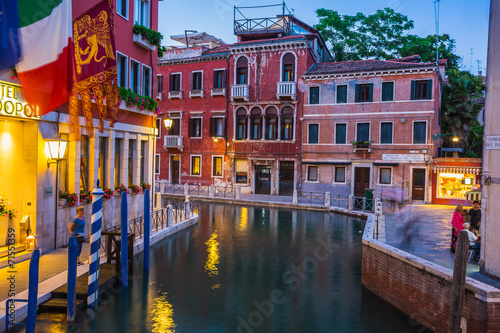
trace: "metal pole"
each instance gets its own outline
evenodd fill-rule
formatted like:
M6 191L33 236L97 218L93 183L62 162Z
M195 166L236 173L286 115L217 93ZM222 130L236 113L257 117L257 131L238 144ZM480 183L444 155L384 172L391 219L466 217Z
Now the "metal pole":
M144 192L144 248L144 271L149 271L150 263L149 264L150 254L150 231L151 227L150 220L150 194L147 188Z
M92 217L90 243L90 257L89 259L90 263L88 279L88 289L87 306L90 308L95 308L97 304L98 292L99 267L101 235L102 213L102 204L104 192L102 190L99 186L99 180L98 178L96 187L92 192Z
M37 312L37 300L38 288L39 268L39 264L40 250L36 249L33 253L31 259L29 269L29 278L28 301L27 319L26 328L26 333L34 333L35 331L36 320Z
M77 242L75 237L70 237L68 245L68 267L67 290L67 321L74 321L76 316L76 309L75 305L76 291L77 265Z
M54 204L55 210L55 215L54 234L54 250L58 249L57 248L57 237L58 231L57 233L58 221L58 197L59 193L58 188L59 184L58 183L59 163L58 159L56 162L56 186L54 192L55 190L55 206Z
M121 247L120 266L121 284L126 287L128 284L128 213L127 196L126 192L122 192L121 195Z

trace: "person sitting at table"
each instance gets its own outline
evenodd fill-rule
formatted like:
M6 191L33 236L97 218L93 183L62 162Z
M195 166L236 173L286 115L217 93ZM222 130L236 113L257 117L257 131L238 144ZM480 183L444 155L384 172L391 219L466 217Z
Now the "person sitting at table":
M470 223L466 222L463 224L463 228L466 232L467 231L469 242L469 249L473 249L471 248L476 244L477 238L477 237L474 233L469 230L470 228Z

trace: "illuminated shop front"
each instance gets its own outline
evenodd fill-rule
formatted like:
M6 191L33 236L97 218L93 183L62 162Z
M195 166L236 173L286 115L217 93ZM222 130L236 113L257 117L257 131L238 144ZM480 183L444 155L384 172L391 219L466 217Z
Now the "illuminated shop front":
M476 190L481 188L480 182L481 176L480 162L472 164L472 159L468 159L464 166L456 165L447 165L442 163L433 166L433 192L435 200L433 200L434 203L445 204L456 204L460 203L465 204L469 204L466 200L466 193L470 191ZM458 159L451 159L456 163Z

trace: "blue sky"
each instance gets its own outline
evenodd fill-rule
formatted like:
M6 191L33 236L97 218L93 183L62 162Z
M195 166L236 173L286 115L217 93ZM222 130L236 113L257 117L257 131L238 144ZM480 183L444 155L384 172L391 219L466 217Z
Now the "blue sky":
M159 22L159 30L164 36L163 45L176 45L174 41L170 40L170 35L183 34L185 30L192 30L203 31L222 39L227 43L234 43L237 39L233 34L233 6L249 6L273 4L280 3L280 0L211 0L205 1L195 0L166 0L160 1ZM486 64L489 11L489 0L440 0L440 34L447 33L456 40L456 53L463 58L463 65L465 69L470 69L472 59L472 72L477 75L479 59L484 75ZM414 20L415 27L411 33L422 36L435 33L434 0L353 0L349 1L341 0L286 0L287 7L293 9L296 17L311 25L316 24L318 20L315 13L315 9L322 8L333 9L342 14L353 14L361 12L367 15L385 7L390 7ZM272 9L273 17L278 9ZM471 58L471 47L474 53ZM257 16L263 12L256 12Z

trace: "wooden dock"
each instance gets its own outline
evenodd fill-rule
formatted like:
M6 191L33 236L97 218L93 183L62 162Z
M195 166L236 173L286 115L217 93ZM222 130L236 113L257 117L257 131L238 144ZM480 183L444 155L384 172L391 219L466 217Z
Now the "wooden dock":
M38 306L40 312L67 312L67 283L52 292L52 298ZM99 276L99 295L110 288L116 283L118 283L116 272L115 264L110 264L106 263L100 265ZM76 311L86 306L88 290L88 272L77 278L76 285Z

